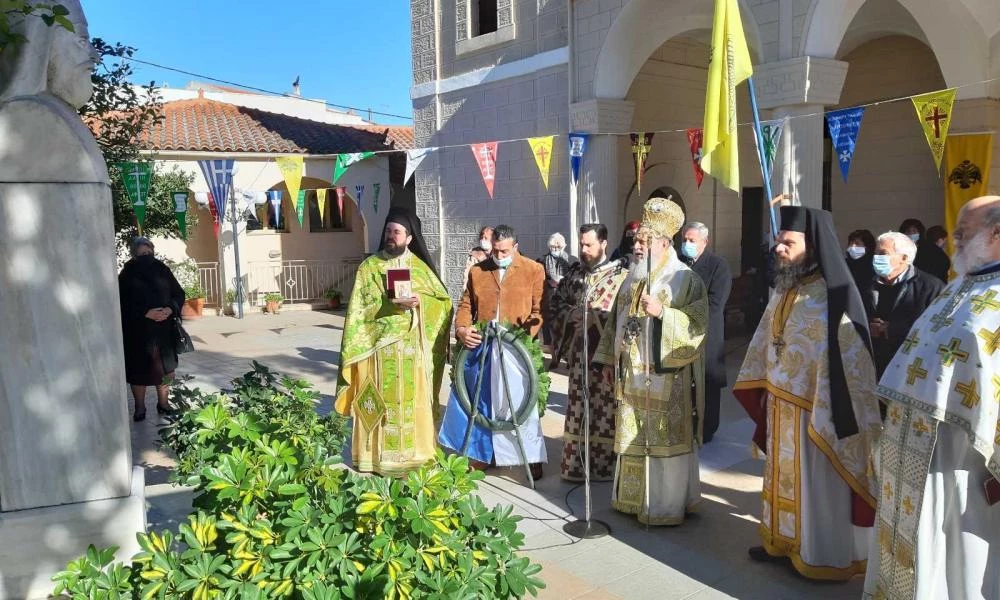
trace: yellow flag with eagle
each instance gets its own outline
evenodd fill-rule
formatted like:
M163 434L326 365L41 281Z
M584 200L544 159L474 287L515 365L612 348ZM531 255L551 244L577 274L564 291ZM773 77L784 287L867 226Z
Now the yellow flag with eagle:
M737 130L736 86L752 76L753 70L739 11L738 0L716 0L712 38L712 46L705 105L703 144L702 170L712 176L724 186L735 191L739 191L739 168Z

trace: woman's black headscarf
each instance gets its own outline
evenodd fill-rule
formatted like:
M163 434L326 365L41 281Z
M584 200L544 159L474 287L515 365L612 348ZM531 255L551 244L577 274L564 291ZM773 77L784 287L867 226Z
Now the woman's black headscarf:
M394 206L389 209L384 226L379 247L379 251L385 250L385 240L384 229L390 222L403 226L412 239L408 247L409 251L416 256L428 266L437 278L441 280L427 247L422 233L421 222L412 209L402 206Z
M798 206L783 206L780 210L782 230L805 233L807 249L818 265L826 283L828 294L828 334L830 390L831 411L837 436L841 439L859 433L846 378L838 335L841 319L846 313L863 341L867 352L872 356L871 344L868 323L861 296L846 263L834 228L831 213L822 210Z

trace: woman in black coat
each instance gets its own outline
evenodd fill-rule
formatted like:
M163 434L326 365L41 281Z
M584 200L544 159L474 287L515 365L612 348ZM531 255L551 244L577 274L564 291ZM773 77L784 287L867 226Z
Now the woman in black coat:
M162 414L174 413L168 402L168 382L172 377L179 361L175 347L176 324L174 320L179 318L185 295L183 290L167 266L153 256L154 246L148 238L138 237L132 243L132 259L127 262L119 275L119 285L123 332L126 379L130 385L134 401L133 421L142 421L146 417L145 398L147 385L157 386L157 413Z
M846 262L860 293L864 296L866 292L872 285L875 274L872 266L876 243L874 235L868 229L860 229L851 232L848 237L848 247L846 251Z

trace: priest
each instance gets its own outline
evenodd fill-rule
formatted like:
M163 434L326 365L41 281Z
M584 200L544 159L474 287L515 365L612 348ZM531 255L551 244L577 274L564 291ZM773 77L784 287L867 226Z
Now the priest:
M380 250L362 262L358 270L345 321L335 408L341 414L353 417L352 455L355 467L360 471L400 477L432 460L435 452L435 412L447 348L452 305L451 300L433 265L422 235L420 221L410 209L394 206L386 218Z
M877 534L873 535L864 593L866 598L921 600L963 600L1000 598L1000 464L1000 227L1000 196L986 196L969 201L961 210L954 234L956 251L953 266L958 276L917 320L883 376L876 392L889 403L879 454L879 494Z
M776 240L775 290L749 346L733 391L756 425L753 441L765 455L762 516L759 531L763 544L749 549L753 560L787 562L800 574L812 579L845 580L865 571L867 552L865 541L874 518L875 484L870 471L871 452L880 430L880 416L875 392L875 372L866 317L861 298L842 255L829 212L798 206L781 206L781 229Z
M653 197L643 206L643 216L632 253L633 263L619 292L593 361L604 365L603 380L616 382L615 470L612 491L612 506L620 512L637 515L639 522L650 525L680 525L701 499L697 448L701 441L701 417L704 399L704 344L708 326L709 310L706 288L700 278L680 261L671 244L684 219L681 208L668 199Z

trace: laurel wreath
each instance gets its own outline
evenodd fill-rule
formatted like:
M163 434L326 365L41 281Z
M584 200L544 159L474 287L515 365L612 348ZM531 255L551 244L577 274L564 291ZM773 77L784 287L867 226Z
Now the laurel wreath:
M517 411L517 423L525 422L532 407L537 407L539 416L544 415L551 384L551 379L546 369L540 342L519 327L504 323L503 327L507 330L500 333L500 340L512 346L521 359L532 366L528 373L528 394ZM457 397L460 405L467 415L472 415L472 404L464 372L464 366L470 352L464 345L458 342L453 350L452 375ZM493 431L509 431L515 429L512 421L490 419L478 413L475 420L478 425ZM474 325L475 330L482 335L487 329L487 323L480 322Z

